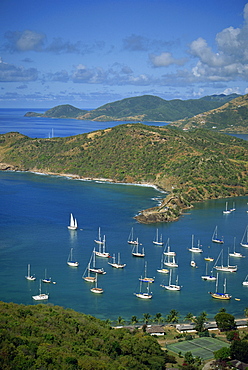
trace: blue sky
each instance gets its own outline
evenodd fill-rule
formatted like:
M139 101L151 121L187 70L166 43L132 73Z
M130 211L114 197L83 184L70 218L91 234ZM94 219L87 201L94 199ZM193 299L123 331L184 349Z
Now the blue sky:
M80 108L95 108L107 103L125 98L150 94L168 100L197 98L208 95L234 92L241 94L248 94L248 2L240 0L73 0L21 0L1 0L0 8L0 108L11 107L50 108L60 104L71 104Z

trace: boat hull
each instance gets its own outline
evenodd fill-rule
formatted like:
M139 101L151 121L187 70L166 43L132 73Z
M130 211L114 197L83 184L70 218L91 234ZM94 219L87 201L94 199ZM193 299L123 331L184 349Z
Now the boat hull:
M46 300L49 298L48 294L40 294L38 295L32 296L33 299L37 301Z

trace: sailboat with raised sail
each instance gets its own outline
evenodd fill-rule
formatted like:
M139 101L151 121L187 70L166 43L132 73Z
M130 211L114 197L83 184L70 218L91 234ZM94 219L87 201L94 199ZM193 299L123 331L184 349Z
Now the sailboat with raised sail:
M41 293L41 281L40 279L39 294L37 295L32 296L33 299L39 301L43 300L47 300L49 297L49 295L45 293Z
M159 237L158 229L157 227L155 239L153 240L153 244L160 246L163 246L164 242L163 244L162 235L161 233L160 238Z
M73 215L71 212L70 219L70 223L68 227L69 230L77 230L78 227L76 217L75 219Z
M233 266L229 264L229 249L228 252L228 262L226 266L224 266L223 261L223 249L222 249L218 257L214 266L214 267L217 271L230 272L236 272L237 270L237 265ZM221 265L217 265L218 261L221 256Z
M30 281L35 281L36 279L37 278L33 275L31 275L31 267L29 263L28 265L28 269L27 276L25 276L26 279Z
M230 294L226 293L226 279L224 279L223 289L223 293L219 293L218 290L218 274L217 272L216 285L216 289L215 293L211 292L208 293L213 297L213 298L223 300L230 300L232 296Z
M223 236L222 238L218 238L218 227L216 226L213 233L212 238L212 242L215 243L223 244L224 243Z
M240 244L242 247L248 248L248 225L247 225L241 241Z
M234 249L232 253L229 253L229 256L233 257L242 258L246 256L243 256L240 252L236 252L235 247L236 237L234 237Z
M140 253L139 248L139 246L138 237L132 251L132 255L135 257L145 257L144 246L142 249Z
M137 244L137 239L134 239L134 230L132 226L128 239L128 244L133 244L131 245Z
M180 291L182 286L178 285L178 276L177 276L175 284L172 284L172 270L170 270L169 279L168 285L164 285L162 283L160 286L168 290L175 291Z
M139 280L144 282L153 283L155 279L150 277L147 277L147 262L145 262L144 274L144 278L142 275L139 279Z
M127 265L125 264L120 263L120 253L118 253L118 260L116 263L116 259L115 254L113 254L112 261L113 262L108 262L108 264L115 268L120 269L124 268Z
M99 244L103 244L104 243L101 237L101 229L99 226L98 231L98 239L93 240L95 241L95 243Z
M102 247L100 243L99 245L99 249L97 252L95 249L95 252L96 256L105 258L109 258L110 257L110 253L106 252L106 239L105 234L103 238L103 242Z
M73 255L72 257L73 251L73 247L72 249L71 247L70 252L68 256L67 262L68 266L74 267L78 267L79 266L79 262L73 260Z
M144 282L140 281L140 288L138 293L134 293L135 296L142 299L151 299L153 295L152 296L152 292L150 292L149 283L144 283L148 286L146 286L146 291L143 291L143 283Z

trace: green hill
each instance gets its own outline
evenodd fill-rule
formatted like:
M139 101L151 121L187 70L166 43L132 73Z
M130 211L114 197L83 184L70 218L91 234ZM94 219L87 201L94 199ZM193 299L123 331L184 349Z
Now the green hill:
M199 99L193 99L184 101L178 99L167 101L161 98L155 96L149 95L128 98L118 101L106 104L96 109L88 111L79 109L69 105L61 105L48 110L44 114L40 114L32 112L29 112L24 116L31 117L29 116L63 118L75 118L83 120L110 121L159 121L166 122L178 120L187 117L191 117L198 114L220 106L238 95L233 94L231 95L217 95L206 97Z
M70 309L65 309L61 307L41 304L28 306L0 302L0 368L8 370L31 370L40 369L63 370L114 370L118 369L125 370L133 369L148 370L160 370L165 369L166 356L155 338L137 329L132 333L125 329L113 329L106 323L91 316L78 313Z
M247 181L248 159L248 142L225 134L221 134L208 130L199 129L188 132L168 126L162 127L149 126L138 123L136 124L124 124L108 129L65 138L39 139L33 139L17 133L11 133L0 135L0 155L1 169L12 169L53 173L70 174L84 178L104 178L119 182L152 183L171 193L165 199L161 206L140 214L137 220L144 222L170 221L178 218L183 208L192 206L193 202L202 200L232 196L246 195L248 191Z
M215 130L222 132L228 132L232 133L234 132L248 134L248 94L245 95L238 97L218 108L209 111L204 113L199 114L193 117L188 119L184 119L177 122L173 122L172 125L185 129L199 128L200 127Z

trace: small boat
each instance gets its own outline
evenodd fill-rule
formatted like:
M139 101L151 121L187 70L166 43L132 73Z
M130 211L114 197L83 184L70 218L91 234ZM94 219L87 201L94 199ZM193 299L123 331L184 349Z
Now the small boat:
M232 296L230 294L226 293L226 279L224 279L224 291L223 293L219 293L218 290L218 274L217 272L216 285L216 291L215 293L209 292L209 293L213 298L223 300L230 300Z
M69 230L76 230L77 228L78 227L76 217L75 219L73 215L71 212L70 219L70 223L68 227Z
M206 271L205 275L203 275L200 277L204 280L209 281L216 281L217 278L214 276L213 275L213 271L211 271L211 275L208 275L207 272L208 265L206 262Z
M200 243L198 240L198 245L196 248L194 245L194 235L192 235L192 244L191 248L187 249L191 252L194 253L202 253L203 251L200 247Z
M138 279L143 282L154 283L154 278L151 278L147 277L147 262L145 262L144 277L142 277L142 276Z
M157 269L157 272L165 274L168 274L169 272L169 270L164 268L163 268L165 256L164 257L164 253L162 253L161 260L161 264L159 269Z
M219 271L228 272L236 272L237 270L237 265L230 265L229 262L229 249L228 252L228 262L226 266L223 265L223 249L222 249L216 261L214 268ZM221 255L221 265L217 265L218 261L220 257Z
M241 241L240 244L243 248L244 247L248 248L248 225L247 225Z
M94 249L92 254L93 260L93 266L89 268L89 271L94 273L101 274L106 274L106 273L103 268L100 268L96 267L95 254L95 249Z
M226 207L224 211L223 210L223 214L230 214L231 212L232 211L228 209L228 202L226 202Z
M169 282L168 285L165 285L161 284L160 286L168 290L175 291L180 291L182 286L178 285L178 277L177 275L176 283L174 284L172 284L172 270L170 270L169 278Z
M219 239L217 235L218 235L217 229L219 228L216 226L214 232L212 236L212 242L216 243L223 244L224 242L223 238Z
M118 262L116 262L115 253L112 258L112 262L108 262L108 264L115 268L120 269L124 268L127 265L125 264L121 264L120 261L120 253L118 253Z
M152 297L152 293L150 293L149 289L149 285L151 284L147 283L147 291L145 292L142 291L143 283L144 282L140 281L140 288L139 293L134 293L135 296L142 299L151 299Z
M91 282L91 283L96 281L96 277L94 275L94 277L90 275L90 265L92 257L92 255L90 261L87 266L82 277L85 281L90 282Z
M232 212L236 210L235 206L235 202L233 202L233 208L230 209L231 213Z
M229 256L234 257L242 258L246 256L243 256L240 252L236 252L235 249L235 243L236 239L234 236L234 249L232 253L229 253Z
M160 246L162 246L164 244L162 240L162 233L159 239L158 232L158 228L156 231L156 235L154 240L153 243L154 244Z
M45 269L45 278L43 279L42 280L43 283L52 283L52 281L51 277L49 278L47 278L47 269Z
M74 261L72 257L73 248L71 248L70 251L67 261L67 264L72 267L77 267L79 266L79 262Z
M33 298L33 299L37 301L46 300L49 298L49 295L44 293L41 293L41 279L40 281L39 294L31 297Z
M28 264L28 271L27 276L25 276L26 279L30 281L32 281L36 280L36 277L30 273L31 269L30 264Z
M243 286L248 286L248 275L246 275L245 279L242 283Z
M137 244L137 240L134 240L134 231L132 226L128 239L127 243L128 241L128 244L133 244L131 245Z
M144 249L143 247L141 252L139 252L138 248L139 246L138 237L132 251L132 255L135 257L145 257Z
M170 238L168 238L165 246L163 254L167 256L176 256L176 252L170 250L169 239Z
M175 256L168 255L164 261L164 265L170 267L178 267L178 264L175 259Z
M101 248L101 244L99 244L99 249L97 252L95 249L95 255L99 257L108 258L110 257L110 254L109 253L105 251L106 245L106 239L104 234L103 241L102 250Z
M193 260L192 259L190 263L191 267L192 267L196 268L197 266L195 261Z
M97 276L96 274L95 285L94 287L89 290L94 293L100 294L104 292L103 289L98 287L97 284Z
M98 233L98 239L93 240L95 241L95 243L99 244L103 244L103 241L101 237L101 230L99 226Z

